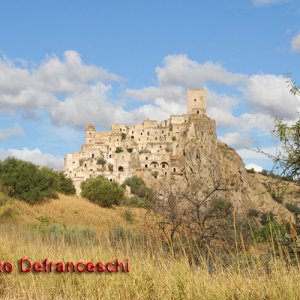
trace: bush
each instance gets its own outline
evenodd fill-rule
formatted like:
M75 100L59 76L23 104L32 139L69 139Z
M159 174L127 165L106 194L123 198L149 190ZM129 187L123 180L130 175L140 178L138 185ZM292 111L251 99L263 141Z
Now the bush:
M124 189L126 185L130 186L132 194L133 194L137 197L135 197L129 200L129 204L134 206L145 207L149 207L153 201L154 197L154 193L152 189L146 186L145 182L140 178L136 176L134 176L126 179L122 185Z
M110 207L113 205L119 205L124 194L124 190L115 182L112 182L102 176L98 176L97 178L92 178L85 181L81 183L81 188L82 190L81 195L86 198L95 203L103 207Z
M13 158L8 158L0 163L0 189L10 197L18 198L32 204L38 203L45 199L55 198L57 192L60 192L68 194L75 193L75 189L71 180L66 178L62 175L46 167L39 167L29 162L27 162Z
M289 211L296 214L300 214L300 209L296 204L290 203L286 203L285 206Z
M58 177L59 183L58 188L58 192L62 193L66 195L74 195L76 192L76 190L74 186L73 182L70 178L66 178L63 173L58 173Z
M255 174L256 173L254 169L255 168L250 168L252 169L246 169L247 172L253 174Z
M122 153L124 151L121 147L117 147L115 151L115 153Z
M172 136L172 141L176 141L176 136Z
M106 160L103 158L99 158L97 161L97 165L102 165L102 167L106 164Z
M254 209L250 209L247 214L248 217L251 218L255 218L259 217L260 214L258 210Z
M124 140L126 139L126 133L121 133L121 139Z
M145 148L146 149L143 149L139 150L139 154L142 154L151 153L151 151Z

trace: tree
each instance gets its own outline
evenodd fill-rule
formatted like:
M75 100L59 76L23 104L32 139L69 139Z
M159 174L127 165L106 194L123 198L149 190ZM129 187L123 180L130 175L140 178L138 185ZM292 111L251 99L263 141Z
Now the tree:
M229 230L232 234L232 220L231 216L233 211L233 206L226 198L226 193L230 188L225 180L221 179L217 180L212 171L213 182L211 186L203 188L198 180L192 180L184 174L186 185L182 186L169 184L161 194L156 196L156 200L152 208L156 215L160 215L157 224L167 241L174 242L175 237L187 237L193 240L199 248L209 245L214 241L228 241L233 235L228 234Z
M85 181L81 183L81 188L82 190L81 195L86 198L102 207L110 207L113 205L119 205L124 195L124 190L115 182L110 181L101 175L96 178L92 178Z
M286 177L294 178L298 178L300 175L300 114L297 121L293 124L288 124L281 119L277 119L275 123L275 127L274 132L279 139L282 143L283 148L283 152L277 155L274 160L276 165L282 169L282 175Z
M70 178L66 178L63 173L58 173L58 192L62 193L66 195L72 195L76 193L76 190L72 180Z
M271 155L260 150L257 151L266 155L274 161L274 169L277 169L282 177L293 179L300 177L300 114L298 114L298 119L293 123L289 123L279 118L275 118L275 124L273 132L275 136L279 139L282 144L282 151L275 155ZM290 92L294 95L300 96L300 90L292 79L288 79L287 82L290 88Z
M150 207L153 201L154 195L154 194L153 190L149 187L148 188L142 178L135 176L133 176L128 178L123 182L122 187L125 188L127 184L131 189L131 193L135 195L136 197L130 202L136 206L138 206L146 208Z
M2 191L11 197L14 197L25 201L31 204L34 204L42 201L42 200L56 197L56 192L61 192L67 194L71 194L75 193L74 185L70 179L66 179L63 175L45 167L40 167L28 162L16 159L17 158L8 158L1 162L0 163L0 187Z

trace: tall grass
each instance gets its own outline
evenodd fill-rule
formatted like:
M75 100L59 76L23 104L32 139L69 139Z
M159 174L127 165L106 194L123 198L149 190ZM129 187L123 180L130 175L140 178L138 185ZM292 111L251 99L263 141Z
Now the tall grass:
M277 244L277 238L275 234L266 247L272 251L265 251L266 255L262 256L256 249L246 249L230 252L224 257L219 253L213 253L209 248L205 253L199 249L193 249L198 261L193 261L188 251L193 245L181 240L176 241L176 245L166 244L136 227L130 225L121 217L125 210L121 209L112 213L121 215L115 218L116 224L105 225L105 231L98 230L91 219L91 224L77 224L66 220L73 220L67 216L58 223L54 212L47 213L43 207L34 207L32 213L38 210L43 217L36 222L25 221L20 217L12 222L0 222L0 259L10 261L16 266L18 260L23 257L27 257L34 261L41 261L48 257L53 262L62 261L108 261L118 258L122 260L130 258L130 272L113 274L43 273L36 274L30 273L25 274L15 271L9 274L0 273L0 298L5 299L300 299L300 274L298 265L284 248ZM19 213L28 212L32 209L19 207ZM75 210L77 205L84 206L81 198L78 203L74 203ZM59 205L63 208L63 203L53 203ZM236 231L236 239L240 238ZM65 198L67 206L69 200Z

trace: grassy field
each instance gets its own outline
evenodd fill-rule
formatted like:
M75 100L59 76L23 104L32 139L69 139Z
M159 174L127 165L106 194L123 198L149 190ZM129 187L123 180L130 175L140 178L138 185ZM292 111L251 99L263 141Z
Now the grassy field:
M60 196L59 198L40 205L32 206L16 201L0 201L0 260L12 262L15 266L20 258L27 257L34 261L41 261L47 258L53 261L108 261L117 258L121 260L130 259L130 273L93 273L89 274L67 273L28 273L24 274L16 271L9 274L0 273L0 298L5 299L168 299L300 299L300 275L298 266L289 267L279 259L269 261L268 266L258 258L255 263L248 263L233 254L234 263L225 268L213 255L209 264L205 261L199 266L190 265L187 255L176 258L166 252L153 233L149 234L149 223L144 222L147 218L147 211L141 209L120 207L111 209L101 208L79 197Z

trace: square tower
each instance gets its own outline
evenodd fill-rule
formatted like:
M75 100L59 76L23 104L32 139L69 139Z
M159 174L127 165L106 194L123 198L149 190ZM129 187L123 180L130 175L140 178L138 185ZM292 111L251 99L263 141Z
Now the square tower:
M188 89L187 93L188 101L188 114L196 114L200 115L202 114L206 114L206 93L205 89L201 88L197 89Z

